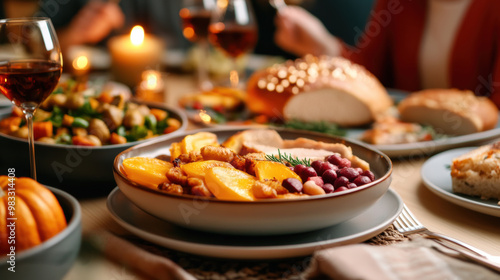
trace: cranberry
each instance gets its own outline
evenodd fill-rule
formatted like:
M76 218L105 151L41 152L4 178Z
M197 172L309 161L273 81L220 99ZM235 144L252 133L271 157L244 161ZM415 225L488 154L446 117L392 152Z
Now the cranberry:
M322 178L323 177L317 176L313 177L309 177L307 180L307 181L311 181L315 182L315 184L321 187L324 185L324 182Z
M303 187L302 183L297 179L293 178L288 178L283 180L282 185L285 188L291 193L300 192L302 191Z
M340 192L341 191L348 190L348 188L344 186L342 186L337 188L333 191L336 192Z
M307 167L305 165L299 164L300 165L296 165L294 168L294 172L298 175L300 176L301 172Z
M341 161L338 165L339 168L346 168L351 167L351 161L348 159L344 158L343 157Z
M349 181L353 181L354 179L360 175L356 169L355 168L347 167L345 168L343 168L338 171L338 175L346 177Z
M313 167L306 167L299 173L301 174L298 174L301 178L303 182L306 182L309 177L313 177L317 176L317 174Z
M333 164L338 166L341 162L342 160L342 156L341 158L340 154L335 154L328 156L324 159L327 159L325 160Z
M374 173L369 170L366 170L362 172L361 175L369 177L371 181L374 181L375 180L375 176Z
M359 174L362 174L363 173L363 169L359 167L354 168L356 169Z
M316 160L311 163L311 167L313 167L315 171L319 174L320 173L321 165L325 162L321 160Z
M338 178L337 179L334 184L335 189L339 187L345 186L349 183L349 179L345 178L347 177L342 176Z
M355 179L354 179L353 183L357 185L358 186L364 185L369 183L373 181L368 177L366 176L361 176L363 175L359 176Z
M323 162L320 166L319 168L318 175L322 175L325 171L329 170L333 170L335 171L339 169L337 166L332 164L328 162Z
M335 184L335 182L337 178L337 174L333 169L325 171L322 175L322 178L325 183Z
M325 192L326 193L330 193L334 191L334 186L332 184L326 183L325 185L324 183L322 187Z
M345 186L349 189L355 188L358 186L354 183L349 183Z

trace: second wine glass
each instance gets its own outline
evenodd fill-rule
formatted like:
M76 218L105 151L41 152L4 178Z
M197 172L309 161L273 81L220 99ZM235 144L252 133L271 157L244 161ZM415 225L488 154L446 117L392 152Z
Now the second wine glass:
M230 57L232 61L232 69L230 73L230 82L232 87L238 87L240 78L236 61L238 58L252 50L256 45L258 36L257 31L257 25L252 7L248 0L218 0L216 9L213 16L209 29L209 39L212 44L223 51L226 55Z
M212 85L208 77L208 64L207 59L209 55L208 30L212 14L212 12L216 5L215 0L183 0L182 4L182 8L179 13L183 24L183 36L187 39L198 44L200 48L200 52L198 56L197 66L198 74L198 85L201 90L211 89Z

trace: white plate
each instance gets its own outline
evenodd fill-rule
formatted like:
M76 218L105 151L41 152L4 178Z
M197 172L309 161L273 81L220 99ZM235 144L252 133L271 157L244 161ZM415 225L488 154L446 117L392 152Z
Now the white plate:
M312 254L316 250L347 244L362 242L367 240L385 230L397 217L402 210L403 202L397 193L390 189L386 193L382 198L360 215L344 223L323 229L305 233L273 236L245 236L223 235L191 230L175 226L169 223L151 216L138 208L121 192L119 188L115 188L108 197L107 206L114 219L127 230L140 237L153 243L176 250L210 257L248 259L270 259L296 257Z
M430 156L442 151L460 147L478 145L488 142L500 137L500 122L498 122L497 126L493 129L487 131L460 136L452 137L431 141L401 144L379 145L371 145L391 157L426 156ZM395 89L387 88L387 90L392 99L397 103L404 99L409 93L405 91ZM346 137L352 139L359 139L362 134L367 129L348 129Z
M452 192L452 184L450 172L450 168L453 158L460 156L477 147L464 147L466 148L453 149L436 155L428 159L423 165L421 171L421 175L425 185L434 193L446 200L463 207L482 213L495 216L500 217L500 206L497 204L498 200L482 200L479 198Z

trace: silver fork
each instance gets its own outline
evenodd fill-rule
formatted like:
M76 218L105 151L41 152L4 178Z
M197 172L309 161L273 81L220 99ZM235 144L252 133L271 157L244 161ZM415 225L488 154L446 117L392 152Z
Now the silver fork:
M418 233L423 234L423 237L432 239L443 246L457 252L464 257L482 264L496 271L500 272L500 256L494 256L458 240L429 230L421 223L417 220L413 213L404 205L402 212L394 222L393 224L399 232L407 235L409 234Z

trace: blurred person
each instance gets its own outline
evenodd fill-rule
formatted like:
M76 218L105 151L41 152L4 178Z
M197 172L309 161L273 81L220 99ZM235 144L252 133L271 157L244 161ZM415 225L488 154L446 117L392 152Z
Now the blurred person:
M63 51L68 49L71 45L94 44L99 43L115 30L121 28L124 24L125 16L119 6L114 2L90 1L78 11L68 24L65 26L56 25L56 28L60 45Z
M33 15L37 11L38 1L36 0L0 0L0 18L10 18L29 17Z
M354 46L349 45L337 37L331 35L321 21L300 7L289 6L279 11L275 19L276 28L275 39L276 44L285 50L300 56L310 53L316 55L343 56L365 67L381 80L385 86L409 91L415 91L427 88L449 88L468 89L481 96L489 96L500 108L500 12L500 1L490 0L378 0L370 13L370 17L363 32L358 35Z
M50 17L58 33L61 46L64 50L72 45L87 44L104 46L107 40L114 35L129 33L133 26L141 25L147 33L154 34L164 40L167 48L184 48L189 44L187 40L183 38L180 19L178 15L181 5L180 1L148 0L116 0L112 1L94 0L41 0L37 15Z

